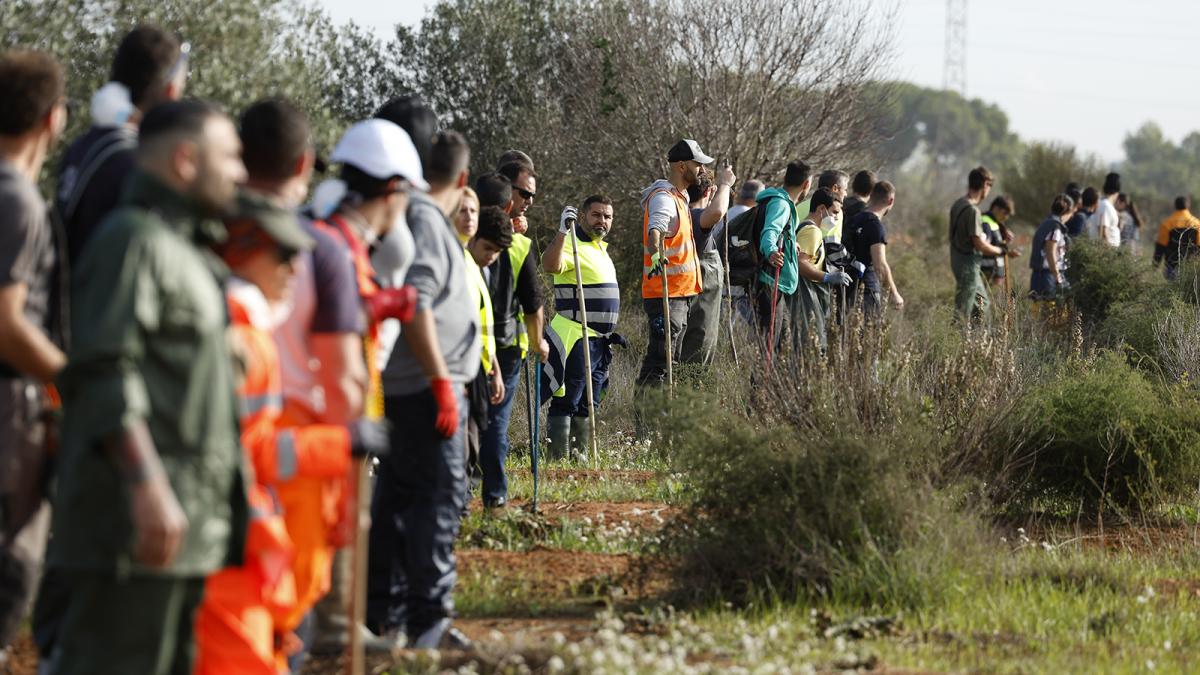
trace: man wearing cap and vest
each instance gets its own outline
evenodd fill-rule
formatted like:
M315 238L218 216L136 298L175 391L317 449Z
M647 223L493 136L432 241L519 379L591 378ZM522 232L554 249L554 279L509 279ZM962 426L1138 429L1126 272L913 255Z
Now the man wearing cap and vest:
M537 273L537 261L530 255L532 240L523 233L526 223L526 213L536 195L536 177L532 163L518 159L501 165L497 172L510 181L512 188L510 215L513 223L512 243L504 254L486 268L486 278L494 313L493 334L496 346L495 354L505 393L499 402L489 404L486 428L482 435L479 460L483 475L482 496L485 508L501 508L507 504L507 479L504 468L509 451L509 422L522 365L530 345L530 336L542 336L544 321L544 302ZM531 345L544 362L547 354L546 342L539 337Z
M198 653L196 674L238 673L272 675L286 669L285 645L294 643L284 626L297 600L290 564L294 548L273 488L297 476L328 480L341 479L349 471L351 455L383 454L389 449L386 429L380 424L363 418L350 425L308 425L286 429L279 426L283 411L282 372L272 333L279 320L278 305L287 300L298 254L313 247L313 239L304 232L294 214L260 196L244 193L239 200L238 213L227 221L228 239L216 248L233 274L226 288L234 348L242 371L238 391L242 447L254 476L248 483L249 517L244 563L225 568L206 579L204 600L196 617Z
M383 418L383 395L377 357L379 326L385 319L410 320L415 310L415 291L410 287L380 289L367 248L397 225L409 202L408 189L421 190L427 188L415 148L405 132L393 123L378 118L355 124L344 134L331 154L331 161L343 164L340 179L341 196L332 214L322 214L315 226L344 244L350 251L367 322L364 346L368 376L365 415L373 419ZM330 590L333 556L338 547L348 543L352 517L347 514L348 475L336 478L297 475L281 484L279 490L289 531L296 549L292 566L297 588L297 604L284 623L285 630L295 630L318 600Z
M614 332L619 319L620 295L616 271L605 240L613 225L612 200L602 195L591 195L582 203L583 219L579 220L575 207L567 206L561 214L559 231L541 258L543 267L553 278L556 313L545 333L550 345L550 357L543 366L540 381L544 400L551 398L548 421L550 446L548 459L558 459L568 454L568 444L572 455L587 457L593 422L590 418L587 394L587 378L591 378L596 408L607 386L612 344L626 345L624 339ZM589 344L592 373L586 372L580 299L587 313ZM578 298L575 262L577 254L584 298ZM573 248L569 232L574 228L579 250Z
M676 363L691 305L703 287L698 255L692 232L693 226L687 190L689 186L697 182L704 166L715 161L703 153L695 140L686 139L678 142L668 152L667 160L670 164L670 178L658 180L642 191L643 225L643 262L642 291L643 305L648 321L649 344L637 380L638 387L662 385L666 378L668 359ZM667 280L666 291L669 305L670 325L666 325L664 314L664 274ZM673 354L668 354L666 350L667 329L670 333Z

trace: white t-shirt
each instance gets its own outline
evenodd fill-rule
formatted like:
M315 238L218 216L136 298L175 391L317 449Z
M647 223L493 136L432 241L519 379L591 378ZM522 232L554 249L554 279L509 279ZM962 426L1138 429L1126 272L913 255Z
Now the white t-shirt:
M751 207L741 204L735 204L729 208L726 218L728 222L731 222L744 212L748 211Z
M1098 207L1094 216L1096 222L1098 233L1102 241L1113 247L1120 247L1121 238L1119 214L1109 199L1105 198L1100 200Z

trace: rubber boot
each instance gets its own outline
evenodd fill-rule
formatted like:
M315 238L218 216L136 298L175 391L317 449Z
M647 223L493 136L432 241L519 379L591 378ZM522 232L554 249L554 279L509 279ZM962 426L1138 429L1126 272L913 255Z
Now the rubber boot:
M550 462L560 460L567 456L570 442L571 426L571 418L567 416L548 416L549 444L545 459Z
M572 459L585 463L588 459L591 448L591 437L592 427L590 417L572 417L570 428Z

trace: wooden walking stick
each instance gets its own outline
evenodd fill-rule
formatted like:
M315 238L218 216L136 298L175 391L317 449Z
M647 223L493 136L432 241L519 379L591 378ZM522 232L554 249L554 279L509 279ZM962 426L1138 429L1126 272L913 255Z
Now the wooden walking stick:
M660 258L663 293L664 344L666 355L666 370L668 385L668 395L673 391L673 358L674 358L672 341L669 300L669 285L667 267L667 261L662 258L662 254L660 251Z
M356 522L353 551L353 576L349 634L350 663L349 670L352 675L364 675L365 671L364 649L360 627L365 624L367 587L368 559L368 543L371 524L370 507L368 498L371 488L369 467L372 460L369 456L355 463L355 504Z
M728 332L733 355L735 362L735 366L740 367L740 360L738 356L737 347L734 333L733 310L733 302L731 282L731 276L729 260L729 236L727 215L722 217L722 221L723 225L722 230L724 237L723 244L726 303Z
M589 331L579 258L578 243L576 232L576 220L569 221L576 283L576 294L582 327L582 338L584 350L585 366L585 380L590 422L591 465L597 469L598 463L597 419L596 421L592 375L592 363L590 355L590 344Z

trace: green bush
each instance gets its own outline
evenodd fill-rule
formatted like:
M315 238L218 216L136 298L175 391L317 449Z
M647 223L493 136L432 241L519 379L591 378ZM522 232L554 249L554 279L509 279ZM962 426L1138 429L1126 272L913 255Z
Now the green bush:
M1165 291L1160 293L1148 294L1133 300L1121 300L1111 305L1105 318L1096 327L1094 336L1101 344L1115 348L1123 346L1132 362L1153 372L1158 372L1169 355L1164 354L1158 335L1158 328L1168 316L1189 313L1190 307L1176 294Z
M1029 452L1023 457L1023 472L1009 474L1016 503L1027 505L1056 499L1093 515L1111 506L1123 511L1142 511L1165 500L1181 497L1193 491L1200 473L1200 420L1196 415L1197 398L1194 392L1176 385L1163 385L1141 370L1131 369L1122 354L1104 351L1090 361L1067 362L1054 377L1027 392L1018 405L1016 419Z
M923 477L924 456L931 451L928 442L898 432L885 437L862 435L848 428L821 434L766 420L755 422L703 399L690 399L681 407L677 398L673 424L678 465L687 478L688 496L680 522L670 529L667 546L683 562L682 587L703 599L754 600L763 596L784 601L806 596L824 596L869 605L909 607L921 604L942 585L937 580L949 574L980 531L974 518L962 514Z
M1093 326L1102 323L1118 303L1137 301L1155 297L1165 297L1171 292L1165 280L1150 267L1143 258L1134 257L1124 250L1112 248L1098 241L1079 239L1072 244L1067 272L1067 277L1071 285L1070 297L1076 310L1080 313L1086 323Z

